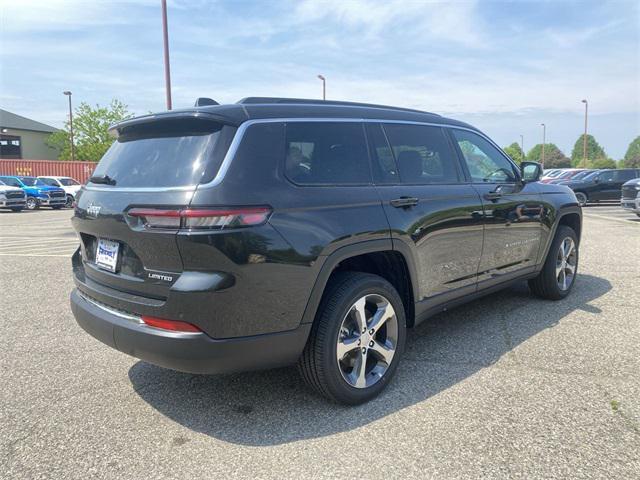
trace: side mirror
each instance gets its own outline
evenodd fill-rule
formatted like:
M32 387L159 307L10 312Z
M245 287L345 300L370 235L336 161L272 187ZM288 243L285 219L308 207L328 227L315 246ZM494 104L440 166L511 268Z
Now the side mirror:
M520 165L520 169L521 177L523 183L530 183L539 181L542 175L542 167L540 163L534 162L523 161Z
M594 183L596 183L596 184L600 182L600 181L599 177L594 178Z

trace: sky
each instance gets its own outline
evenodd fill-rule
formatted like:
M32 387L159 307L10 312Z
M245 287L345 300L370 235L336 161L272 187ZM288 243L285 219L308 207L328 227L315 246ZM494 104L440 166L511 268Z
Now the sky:
M168 0L173 108L190 107L198 96L212 97L221 103L231 103L248 96L321 97L320 73L327 78L327 99L375 103L427 110L474 124L503 147L524 137L525 150L542 141L542 123L546 123L547 142L555 143L568 155L584 128L584 97L589 101L589 130L613 159L622 159L630 141L640 134L640 3L636 0L601 1L513 1L303 0L295 1ZM61 128L67 117L67 100L61 91L72 90L74 102L105 105L117 97L136 115L165 109L160 0L111 1L91 0L0 0L0 108Z

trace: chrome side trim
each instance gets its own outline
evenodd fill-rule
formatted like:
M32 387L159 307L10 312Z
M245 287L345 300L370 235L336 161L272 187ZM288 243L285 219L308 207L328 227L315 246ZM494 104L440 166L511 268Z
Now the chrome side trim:
M511 164L515 165L499 146L483 133L473 128L445 123L424 122L405 120L371 119L355 118L315 117L305 117L281 118L267 118L247 120L240 125L225 156L215 177L209 182L203 184L173 187L112 187L92 186L84 185L84 189L92 191L144 192L189 191L194 193L198 190L212 188L220 184L228 171L247 129L253 125L265 123L317 122L372 123L384 123L432 126L444 128L451 128L469 131L479 135L493 145Z
M108 313L133 322L140 325L145 325L141 317L116 310L109 307L93 300L82 293L83 292L78 291L80 297L89 303L98 308Z

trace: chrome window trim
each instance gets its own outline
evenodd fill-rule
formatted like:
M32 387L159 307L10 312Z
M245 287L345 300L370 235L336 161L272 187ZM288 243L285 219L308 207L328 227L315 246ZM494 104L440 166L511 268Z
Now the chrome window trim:
M83 188L89 191L145 192L193 191L212 188L219 185L224 179L239 148L247 129L256 124L298 122L337 122L352 123L357 122L366 123L399 124L433 126L444 128L451 128L469 131L481 136L496 148L515 169L519 171L517 167L498 145L483 133L476 129L447 123L425 122L406 120L397 120L349 117L340 118L328 117L279 117L273 118L250 119L244 122L239 126L235 135L215 177L208 183L175 187L110 187L85 185Z

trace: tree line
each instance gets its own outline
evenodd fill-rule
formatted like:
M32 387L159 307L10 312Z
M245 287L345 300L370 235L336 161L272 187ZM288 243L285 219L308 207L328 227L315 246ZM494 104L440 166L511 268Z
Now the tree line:
M616 162L610 158L592 135L587 135L587 146L586 150L587 156L586 168L600 169L609 168L640 168L640 136L636 137L629 145L624 158ZM584 133L576 141L572 150L570 158L566 156L554 143L545 143L544 168L557 168L584 167ZM516 141L503 149L518 165L524 160L542 163L542 144L537 144L525 154Z
M123 120L132 117L127 105L114 98L106 108L99 105L93 107L83 101L75 110L73 117L75 155L78 160L91 161L99 161L115 139L108 133L108 127L112 124ZM630 144L623 159L618 162L608 157L604 150L592 135L587 135L587 168L614 168L619 167L640 168L640 136L635 138ZM583 167L583 134L576 141L569 158L553 143L545 143L545 157L544 166L548 168ZM71 148L68 119L63 129L57 131L49 136L47 143L59 150L59 160L71 160ZM537 144L525 154L516 141L503 149L518 164L524 160L542 162L542 144Z

